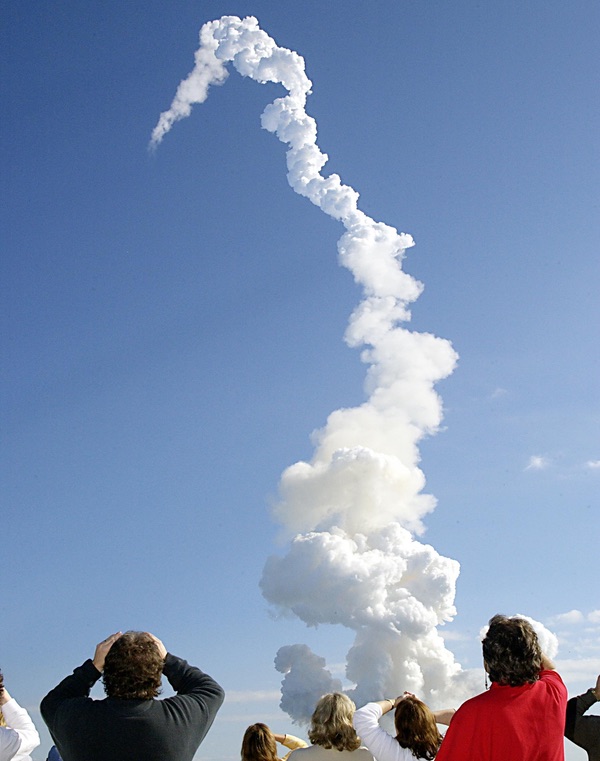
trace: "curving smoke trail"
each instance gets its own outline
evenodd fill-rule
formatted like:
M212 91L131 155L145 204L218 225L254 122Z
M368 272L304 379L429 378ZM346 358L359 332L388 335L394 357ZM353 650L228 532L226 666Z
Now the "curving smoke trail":
M292 189L344 224L346 231L338 243L339 260L362 286L364 296L351 317L344 339L350 347L362 347L361 360L368 365L365 402L356 408L335 410L314 437L315 449L312 461L295 463L283 472L275 516L293 538L287 556L268 558L261 582L264 597L279 610L292 612L311 627L324 623L341 624L357 633L347 659L346 676L355 686L350 692L357 703L410 689L435 705L458 700L470 690L471 675L461 670L436 629L453 618L458 563L415 539L424 530L422 518L435 508L435 498L422 492L426 481L419 467L418 441L439 429L443 409L433 384L452 373L458 357L449 342L429 334L411 332L400 325L410 319L409 304L418 298L423 286L400 268L405 249L413 245L412 237L374 220L357 208L359 195L335 174L325 177L320 173L328 159L317 146L317 125L304 109L311 86L299 54L280 47L260 28L256 19L228 16L203 25L193 71L180 84L170 109L161 114L150 144L156 147L176 121L189 115L193 104L205 101L210 85L222 84L228 76L226 65L231 62L240 74L261 82L282 83L288 94L267 106L261 118L262 126L287 144L288 179ZM323 661L302 644L280 648L275 665L284 674L282 706L295 721L306 721L318 696L331 689L340 689Z

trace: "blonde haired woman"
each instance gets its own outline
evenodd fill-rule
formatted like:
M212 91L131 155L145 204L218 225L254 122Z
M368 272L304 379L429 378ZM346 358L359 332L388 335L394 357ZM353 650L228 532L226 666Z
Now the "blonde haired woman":
M353 726L352 720L356 707L352 700L342 693L331 693L322 697L318 702L312 715L310 728L308 735L312 745L307 748L294 751L293 761L375 761L372 753L363 746Z

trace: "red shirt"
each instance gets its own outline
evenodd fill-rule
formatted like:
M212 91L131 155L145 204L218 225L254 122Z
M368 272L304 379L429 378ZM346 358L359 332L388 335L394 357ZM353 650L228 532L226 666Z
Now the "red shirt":
M517 687L512 687L493 683L488 691L465 702L454 715L435 761L564 761L564 744L563 737L567 696L567 690L559 674L551 670L542 670L538 682Z

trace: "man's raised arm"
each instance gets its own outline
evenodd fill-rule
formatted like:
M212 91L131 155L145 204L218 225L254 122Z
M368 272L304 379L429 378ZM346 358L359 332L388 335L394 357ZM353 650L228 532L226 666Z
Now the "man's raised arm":
M163 673L178 695L165 700L178 704L179 708L192 720L196 727L198 744L200 743L210 728L218 711L224 700L224 690L214 679L196 667L192 666L186 661L165 651L165 661Z
M75 698L88 697L91 689L98 680L104 667L104 660L113 643L121 636L121 631L108 637L96 646L94 658L86 660L82 665L74 669L73 673L64 679L42 699L40 709L41 715L52 732L55 716L60 707L65 701Z

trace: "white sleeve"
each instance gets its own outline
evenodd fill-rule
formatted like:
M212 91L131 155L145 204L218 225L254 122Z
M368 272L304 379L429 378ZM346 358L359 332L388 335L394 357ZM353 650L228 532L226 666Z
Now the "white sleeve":
M360 739L378 761L415 761L413 754L409 749L402 748L396 739L379 726L379 719L382 714L382 708L376 703L368 703L354 713L353 724Z
M10 761L18 751L21 743L21 739L16 731L12 729L4 727L0 727L0 761Z
M27 711L18 704L14 698L12 698L2 706L2 710L7 726L16 732L20 742L17 746L15 753L28 754L40 744L40 737ZM3 755L0 757L0 761L6 761L14 755L4 755L4 746L1 746Z

